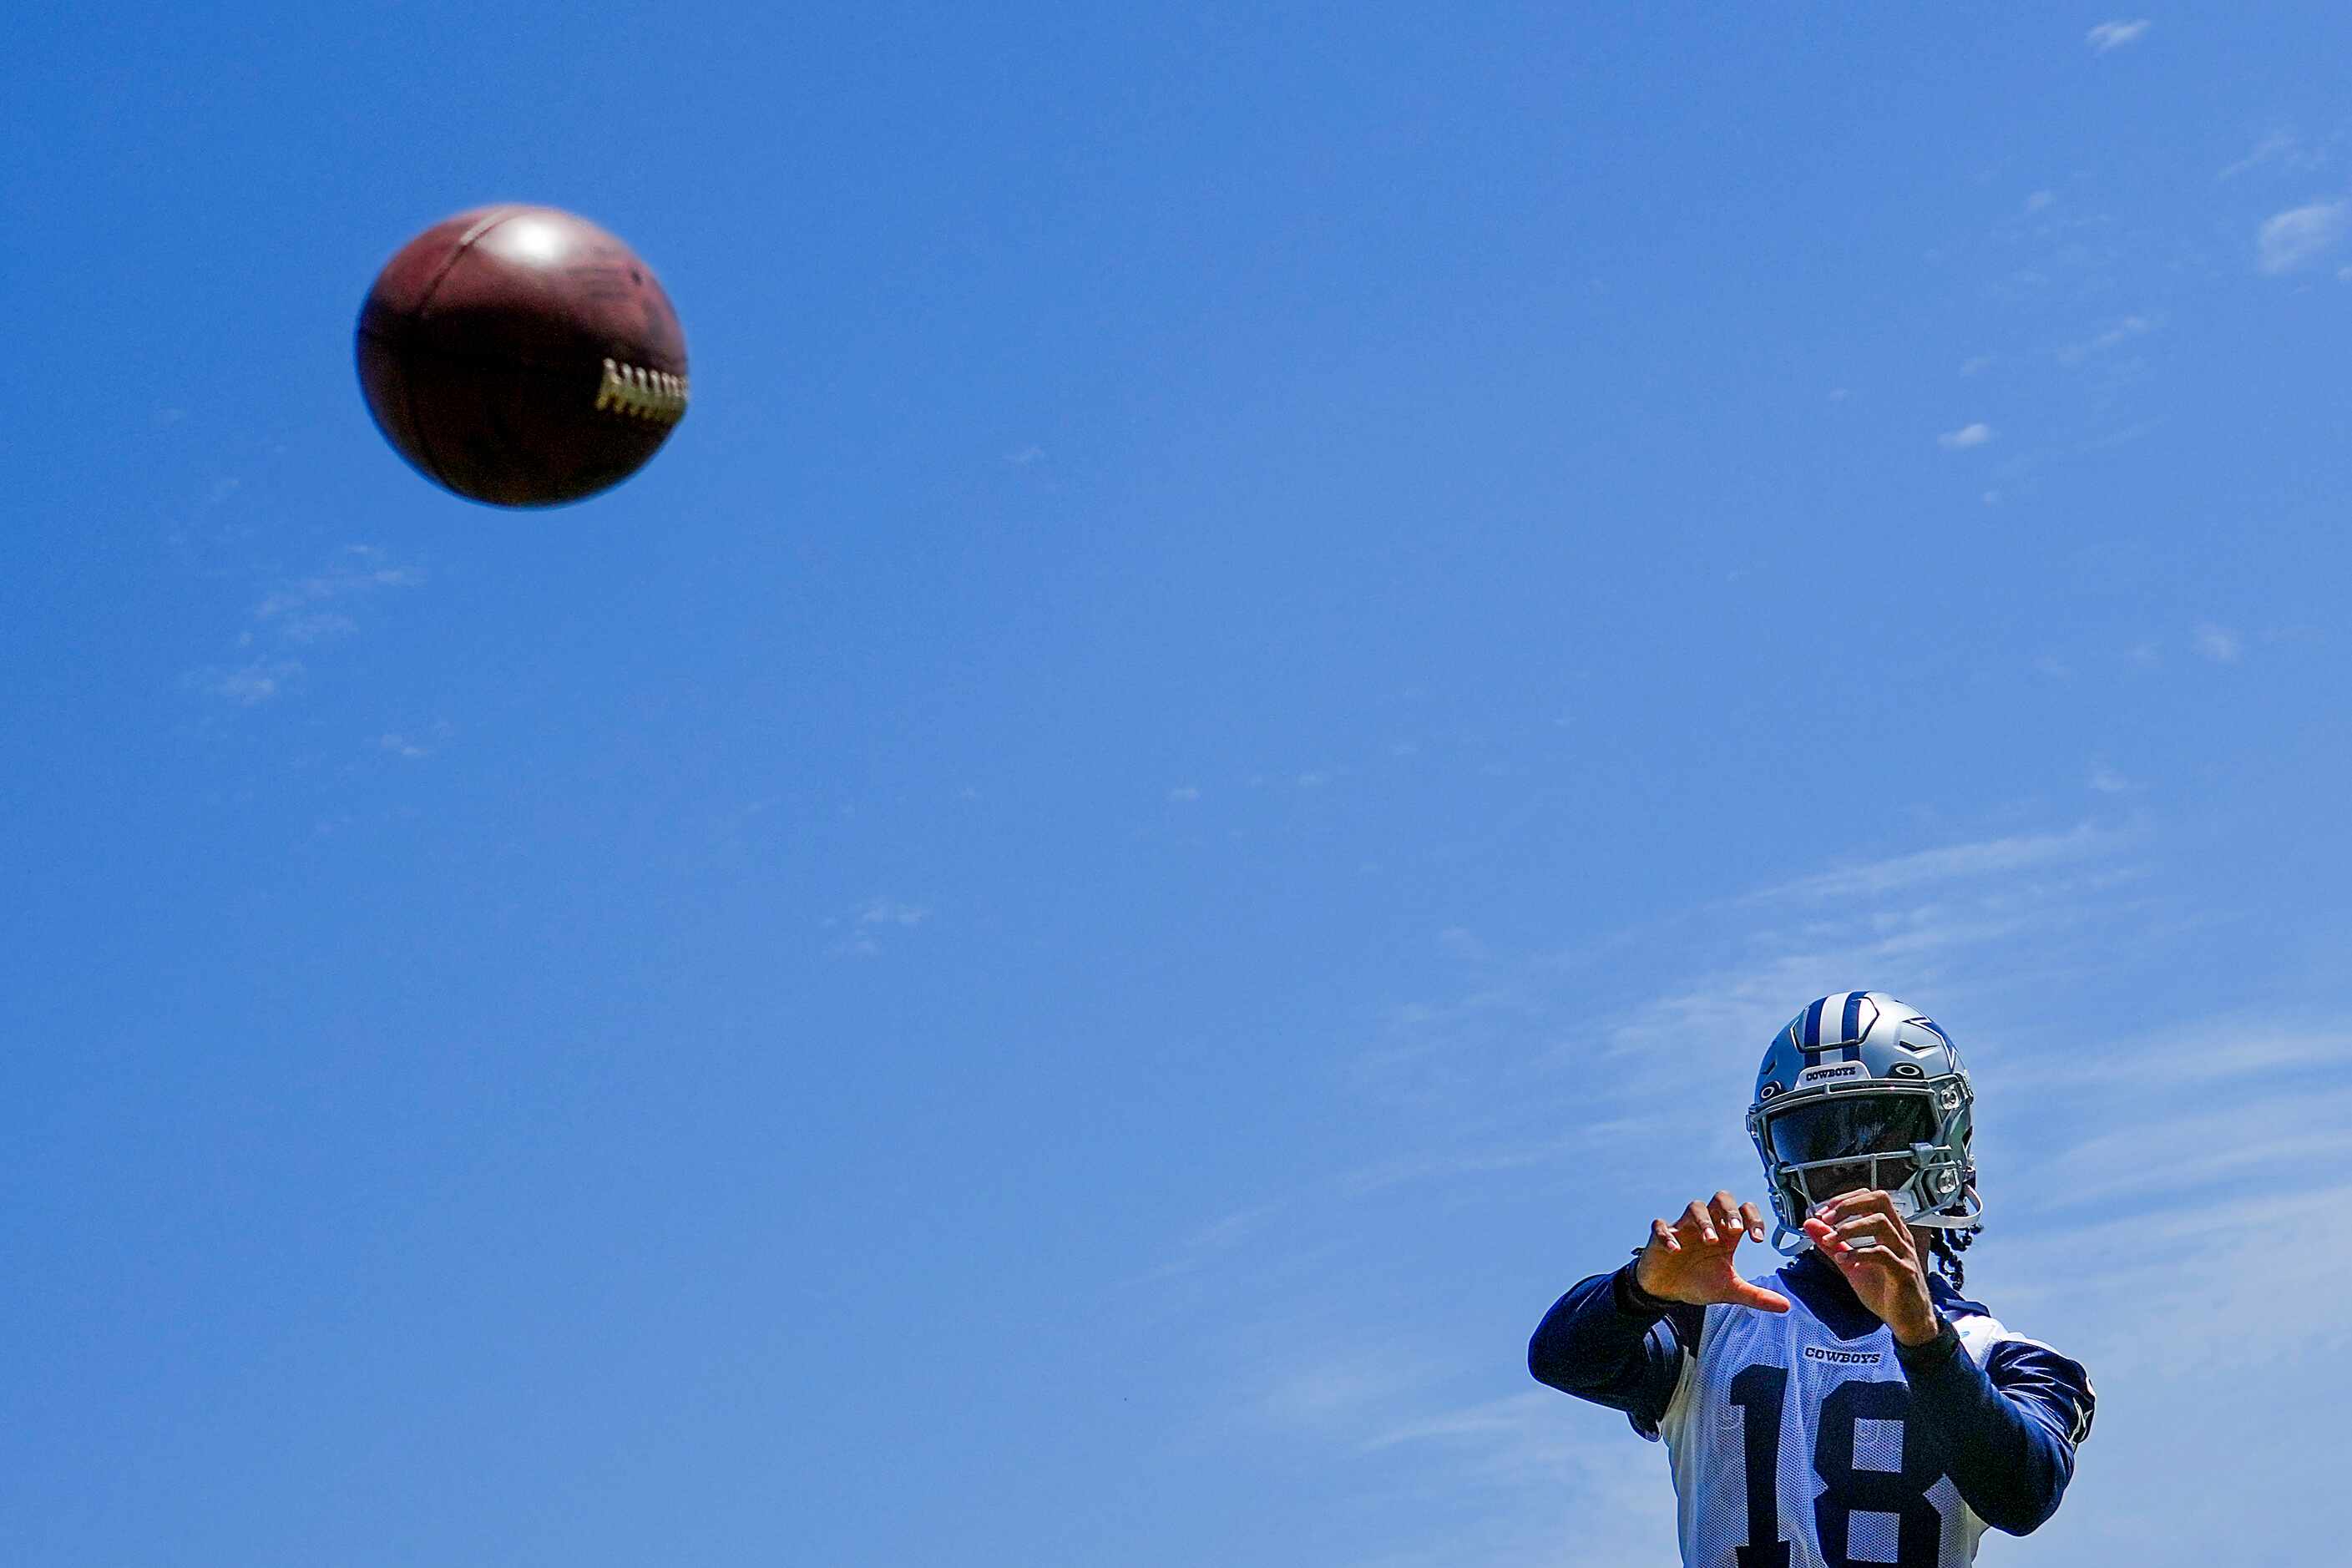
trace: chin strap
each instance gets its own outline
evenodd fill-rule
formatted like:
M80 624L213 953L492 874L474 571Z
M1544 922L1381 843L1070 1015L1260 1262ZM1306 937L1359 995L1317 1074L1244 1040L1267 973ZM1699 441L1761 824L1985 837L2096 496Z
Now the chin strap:
M1980 1227L1985 1211L1982 1203L1972 1184L1964 1186L1960 1197L1961 1209L1958 1214L1934 1213L1908 1216L1906 1223L1916 1227L1944 1230L1973 1230Z

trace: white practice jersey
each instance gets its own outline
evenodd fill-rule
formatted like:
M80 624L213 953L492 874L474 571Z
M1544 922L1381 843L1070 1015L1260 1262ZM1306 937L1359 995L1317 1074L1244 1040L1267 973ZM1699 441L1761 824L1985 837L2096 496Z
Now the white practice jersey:
M1792 1307L1785 1315L1719 1304L1706 1307L1696 1358L1687 1356L1658 1430L1669 1447L1683 1560L1689 1568L1846 1568L1850 1564L1900 1564L1904 1568L1965 1568L1987 1525L1958 1495L1931 1436L1906 1426L1912 1394L1889 1330L1880 1324L1853 1339L1839 1339L1797 1294L1786 1290ZM1982 1367L2000 1345L2029 1346L1970 1303L1943 1302L1966 1352Z

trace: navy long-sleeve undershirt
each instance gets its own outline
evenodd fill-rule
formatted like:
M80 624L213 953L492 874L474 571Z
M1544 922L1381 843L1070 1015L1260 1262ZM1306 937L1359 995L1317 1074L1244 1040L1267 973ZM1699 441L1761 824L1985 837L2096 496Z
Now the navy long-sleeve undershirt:
M2072 1476L2074 1447L2089 1429L2094 1398L2081 1366L2035 1341L2000 1339L1979 1367L1948 1325L1950 1319L1985 1310L1936 1280L1931 1283L1948 1329L1925 1347L1895 1349L1912 1394L1911 1419L1937 1434L1948 1457L1947 1470L1961 1497L1989 1525L2013 1534L2026 1534L2053 1515ZM1663 1310L1635 1298L1629 1265L1580 1281L1549 1310L1529 1342L1529 1372L1545 1384L1625 1413L1637 1431L1654 1438L1681 1374L1683 1355L1697 1354L1704 1309L1669 1303ZM1882 1327L1825 1261L1808 1252L1771 1281L1799 1298L1841 1338L1853 1339Z

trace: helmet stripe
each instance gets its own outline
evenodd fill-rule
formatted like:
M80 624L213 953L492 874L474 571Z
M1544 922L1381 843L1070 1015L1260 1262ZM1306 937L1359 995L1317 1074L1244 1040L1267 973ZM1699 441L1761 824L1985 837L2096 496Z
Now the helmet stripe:
M1850 993L1844 997L1841 1031L1838 1037L1841 1042L1854 1041L1862 1033L1860 1026L1862 1007L1866 993Z
M1823 997L1813 1002L1804 1014L1801 1049L1808 1053L1815 1052L1822 1048L1821 1030L1823 1009L1831 998Z

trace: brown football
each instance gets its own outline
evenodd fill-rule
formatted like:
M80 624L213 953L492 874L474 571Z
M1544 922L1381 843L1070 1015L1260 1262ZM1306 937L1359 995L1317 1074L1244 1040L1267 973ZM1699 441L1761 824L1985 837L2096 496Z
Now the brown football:
M355 333L359 377L372 415L389 442L421 472L460 496L504 507L548 506L581 500L614 485L642 467L664 443L687 409L688 365L682 330L671 303L651 269L619 239L580 216L545 206L507 205L463 212L425 230L391 258L367 295Z

